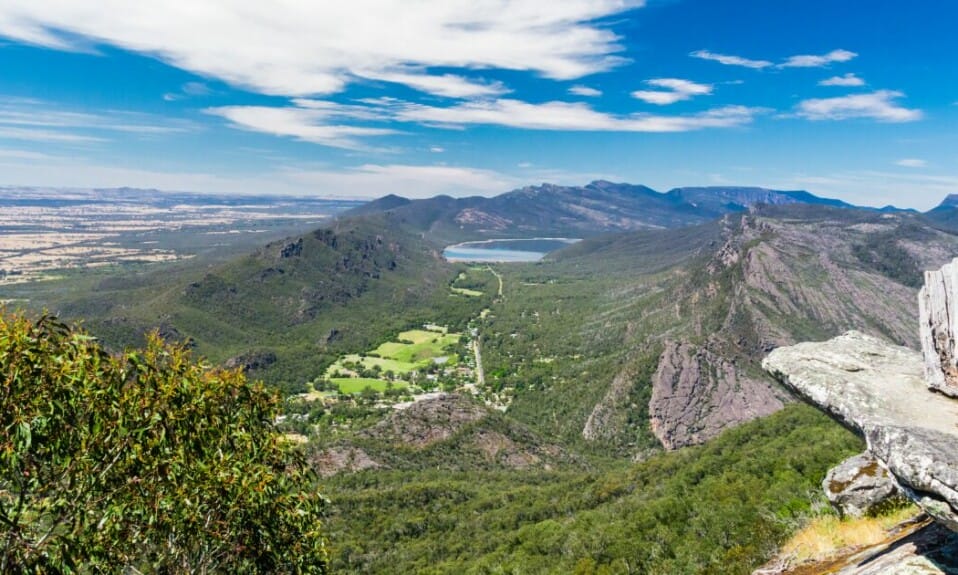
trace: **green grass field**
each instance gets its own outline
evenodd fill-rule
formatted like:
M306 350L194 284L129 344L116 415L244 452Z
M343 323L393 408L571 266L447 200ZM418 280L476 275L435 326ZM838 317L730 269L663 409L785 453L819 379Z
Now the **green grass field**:
M451 290L456 294L464 295L470 297L480 297L485 294L483 292L475 290L464 288L452 287Z
M367 386L378 392L383 392L387 390L390 382L381 379L365 378L334 378L330 380L339 388L340 393L352 394L362 392ZM408 383L401 381L392 382L393 387L399 389L408 387Z
M336 382L344 380L359 381L363 378L345 378L332 376L349 372L345 365L353 363L361 365L365 369L372 369L377 366L384 372L390 371L397 375L404 375L416 370L422 369L438 358L447 357L448 361L444 365L456 365L456 354L448 348L458 343L461 333L448 333L438 330L411 330L399 333L397 341L385 342L364 357L359 354L350 354L341 358L329 367L325 376ZM384 381L373 378L371 381Z

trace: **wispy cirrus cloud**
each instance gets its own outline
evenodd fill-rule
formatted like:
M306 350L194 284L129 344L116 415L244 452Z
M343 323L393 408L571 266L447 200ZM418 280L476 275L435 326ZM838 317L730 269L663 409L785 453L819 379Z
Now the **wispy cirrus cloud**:
M853 73L847 73L840 76L834 76L823 80L817 83L821 86L855 87L861 86L865 86L865 81Z
M911 168L923 168L927 167L928 163L925 159L911 158L903 158L895 162L895 165L902 167Z
M800 102L796 108L796 115L810 120L841 120L857 118L873 119L883 122L898 123L916 121L924 116L921 110L905 108L896 102L904 96L903 92L888 90L880 90L871 93L850 95L838 97L817 99L810 99Z
M700 50L689 53L690 57L718 62L724 65L737 66L761 70L774 66L778 68L811 67L823 67L835 62L846 62L857 57L857 53L842 49L837 49L823 55L795 55L789 57L777 65L768 60L750 59L738 56L717 53L706 50Z
M702 84L683 79L669 78L660 78L645 81L648 85L659 88L664 88L664 90L642 90L631 92L632 97L657 105L667 105L681 101L689 100L696 96L711 94L713 89L712 84Z
M132 134L142 138L150 138L191 131L199 128L190 122L138 113L119 111L107 111L100 113L80 112L63 108L42 100L23 98L0 98L0 139L66 144L84 144L107 141L114 138L119 134Z
M167 101L175 101L190 98L211 95L212 91L206 83L193 81L187 82L181 86L180 90L176 92L170 92L163 95L163 99Z
M751 59L738 56L715 53L707 50L698 50L689 54L695 58L713 61L720 63L724 65L745 67L755 69L763 69L773 65L772 61Z
M466 78L453 74L431 75L421 72L397 71L375 71L359 73L371 79L403 85L419 91L451 98L471 98L495 96L504 94L511 91L500 82L487 82Z
M225 118L235 127L244 130L294 138L301 141L337 148L359 150L371 148L361 138L396 134L397 131L389 128L369 127L343 124L338 121L343 118L358 119L368 119L365 109L348 106L301 106L291 107L247 106L238 105L212 108L207 109L208 113Z
M857 53L842 49L837 49L823 55L799 55L791 56L778 66L783 68L796 67L823 67L836 62L840 63L849 61L857 57Z
M731 128L745 125L767 110L742 106L727 106L687 115L613 114L598 111L586 104L556 101L533 103L512 99L466 101L452 106L437 106L386 98L364 100L359 104L343 104L322 100L297 99L293 105L284 107L238 106L211 108L206 112L229 119L238 128L292 138L334 147L360 149L367 147L364 138L402 133L392 128L372 127L377 122L393 125L407 123L443 129L459 129L470 126L483 125L532 130L556 131L663 132L682 132L713 128ZM344 121L367 121L365 126L350 126Z
M603 93L602 91L592 87L581 85L574 85L568 89L569 94L585 97L600 97Z
M505 88L464 75L470 71L489 69L523 71L558 80L568 80L610 69L624 63L619 36L595 21L643 6L645 0L558 0L544 4L537 0L356 0L349 2L287 2L280 7L268 2L240 3L211 0L170 0L159 6L150 3L110 0L94 3L49 0L0 0L0 35L22 42L63 50L103 44L155 57L176 67L261 93L289 96L309 96L339 92L358 78L377 78L436 95L454 97L501 94ZM462 74L431 74L433 68L464 70Z

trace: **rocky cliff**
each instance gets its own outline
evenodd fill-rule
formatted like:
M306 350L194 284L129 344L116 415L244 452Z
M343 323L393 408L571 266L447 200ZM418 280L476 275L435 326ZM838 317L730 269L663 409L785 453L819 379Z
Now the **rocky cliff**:
M821 210L813 214L796 212L794 208L767 208L727 220L721 243L700 272L693 272L674 288L674 326L664 346L654 378L649 410L654 432L668 450L705 441L728 427L779 410L788 398L758 365L768 350L806 340L826 339L853 328L917 350L919 346L915 300L920 268L942 265L958 248L956 237L919 225L913 216L898 214L849 214L847 210Z
M925 275L926 283L920 294L920 322L924 354L857 332L850 332L825 342L804 343L774 350L763 362L763 366L782 383L862 436L866 441L870 457L881 467L871 474L888 473L902 493L914 501L939 525L954 532L942 535L923 554L895 559L893 552L879 553L860 563L846 565L844 569L816 572L867 573L955 573L958 532L958 400L952 397L950 372L954 367L951 312L958 299L958 282L953 282L957 261ZM929 557L937 554L943 561L929 561ZM875 564L884 566L884 570L875 571Z

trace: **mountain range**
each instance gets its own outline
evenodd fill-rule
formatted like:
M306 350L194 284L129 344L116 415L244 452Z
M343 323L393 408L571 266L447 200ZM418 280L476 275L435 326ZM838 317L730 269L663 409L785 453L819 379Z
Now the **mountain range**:
M663 194L645 186L599 180L583 186L561 186L550 184L526 187L492 197L455 198L442 196L421 200L411 200L393 195L388 195L347 212L348 217L380 212L393 213L409 229L445 241L501 237L527 237L541 235L584 237L605 233L635 230L673 228L702 223L729 213L741 212L756 204L782 205L803 204L842 207L855 207L840 200L821 198L805 191L783 191L752 187L678 187Z

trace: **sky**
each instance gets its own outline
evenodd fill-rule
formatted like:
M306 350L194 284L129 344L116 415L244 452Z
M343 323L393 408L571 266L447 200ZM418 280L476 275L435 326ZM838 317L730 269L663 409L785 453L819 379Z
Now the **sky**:
M394 193L408 197L489 195L544 182L578 186L597 179L643 184L662 191L681 186L736 185L805 190L863 205L929 209L958 188L958 1L944 0L447 0L256 1L0 0L0 185L67 187L130 187L235 194L285 194L369 198Z

